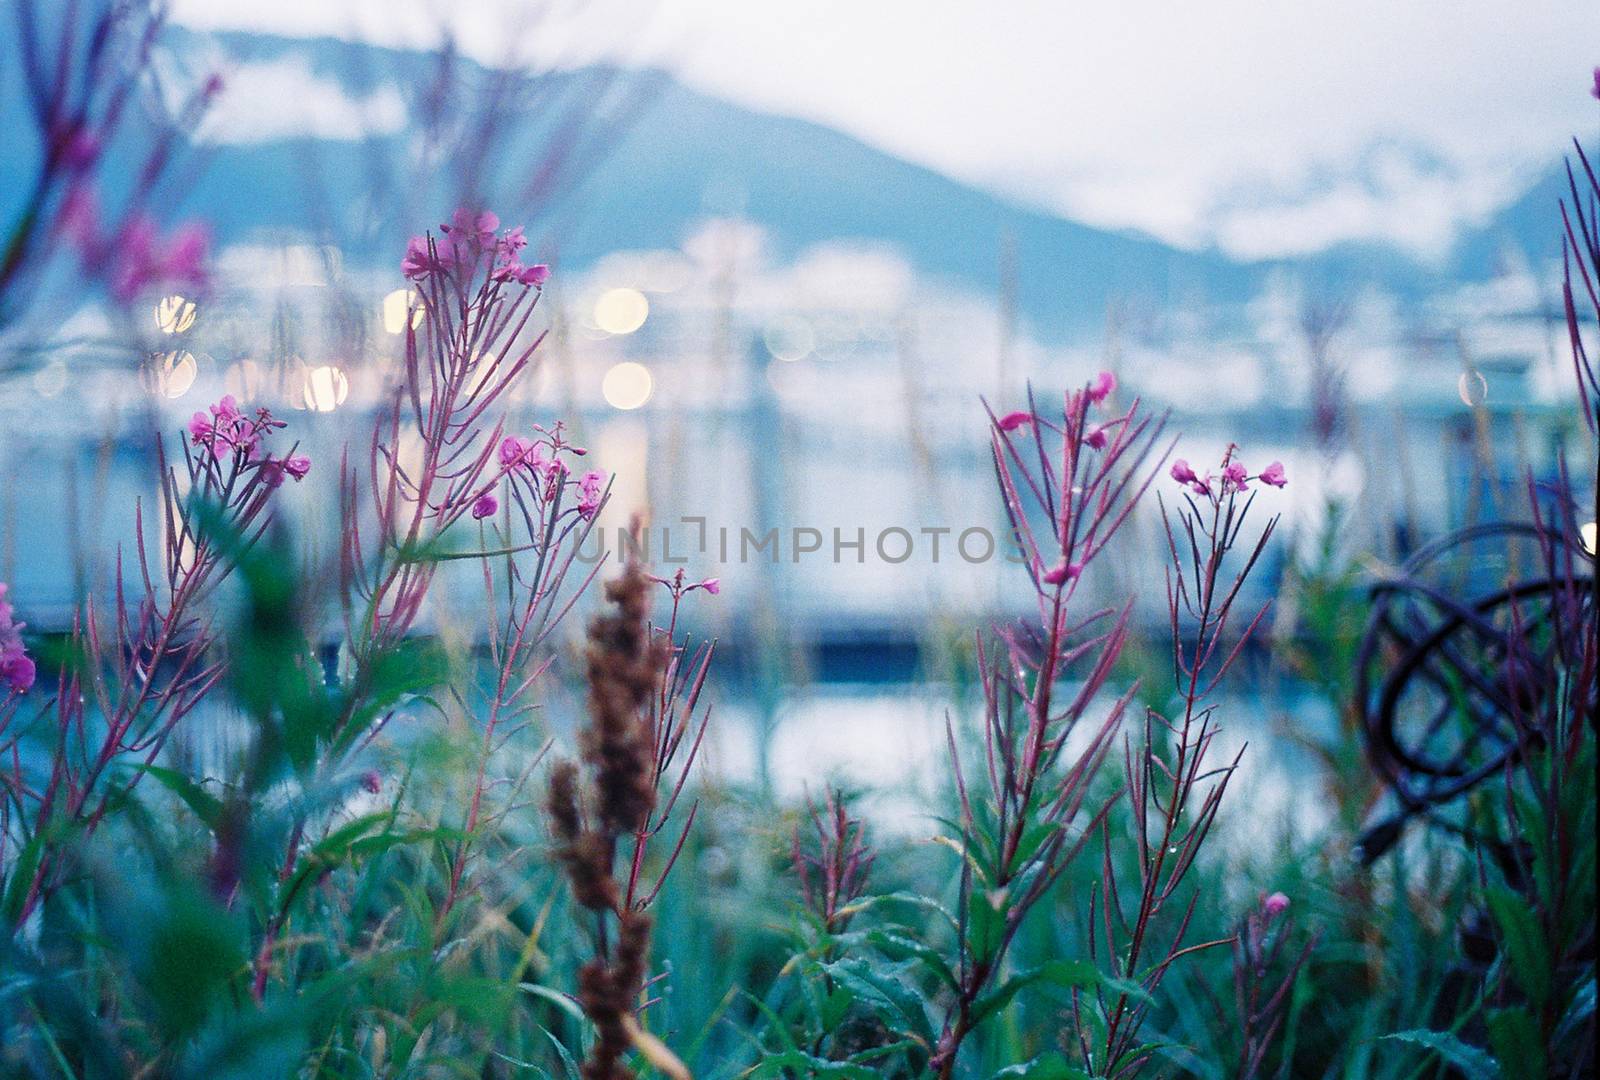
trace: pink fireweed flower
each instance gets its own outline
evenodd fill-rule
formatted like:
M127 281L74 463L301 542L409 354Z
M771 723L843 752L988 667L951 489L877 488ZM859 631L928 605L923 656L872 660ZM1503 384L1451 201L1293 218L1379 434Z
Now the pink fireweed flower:
M513 228L505 230L497 242L497 250L505 257L515 259L523 248L527 245L524 227L520 225Z
M1207 497L1212 496L1212 475L1208 472L1205 476L1196 478L1189 485L1195 494Z
M518 275L518 281L523 284L537 287L541 287L549 280L550 272L548 265L542 263L524 267Z
M1095 404L1100 404L1116 389L1118 384L1115 375L1108 371L1101 371L1087 388L1087 395L1090 401Z
M464 240L472 240L482 246L488 246L494 243L496 231L499 227L499 217L489 210L475 213L465 208L459 208L453 213L451 224L441 225L442 231Z
M1198 479L1197 475L1185 459L1176 459L1171 466L1170 473L1171 478L1181 484L1191 484Z
M186 426L192 444L207 451L214 460L219 461L241 452L245 462L258 463L264 471L263 478L273 487L280 486L285 473L299 482L309 471L312 462L305 455L295 455L285 460L276 460L266 454L262 444L264 437L286 424L274 418L268 408L258 408L253 416L243 413L233 395L226 395L205 411L196 411Z
M1058 565L1045 572L1042 576L1043 582L1050 585L1061 585L1069 581L1074 581L1080 577L1083 569L1082 563L1068 563L1064 558Z
M499 450L499 459L503 467L509 469L524 464L536 464L536 447L532 440L517 436L509 436L502 440Z
M606 480L606 474L597 470L585 473L579 481L580 498L578 504L578 512L585 519L592 519L598 509L603 496Z
M368 770L362 774L360 783L363 789L370 794L378 794L382 787L382 778L376 770Z
M33 660L27 656L20 632L26 625L14 621L12 607L6 599L8 585L0 581L0 683L7 685L12 693L23 693L33 686L36 675L36 668Z
M1248 490L1248 471L1242 462L1235 460L1230 462L1224 467L1222 476L1224 492L1235 491L1243 492Z
M1257 477L1261 482L1281 489L1286 486L1287 480L1284 467L1280 461L1272 461Z
M24 693L31 688L36 678L36 664L18 645L12 646L0 647L0 682L8 686L13 693Z
M1001 431L1010 432L1033 422L1034 418L1031 413L1024 411L1014 411L1000 418L996 422L997 426Z
M1083 437L1082 442L1091 448L1097 450L1104 449L1107 444L1106 430L1109 425L1101 424L1090 427Z
M492 493L484 493L475 500L471 508L471 514L474 519L482 520L495 514L499 508L498 498Z
M242 416L232 395L226 395L209 407L209 413L200 410L194 413L188 425L192 443L208 448L215 458L240 447L249 447L257 438L248 421Z
M435 268L433 257L426 237L418 235L410 238L406 252L401 262L401 271L404 276L411 279L424 277Z
M1265 918L1270 921L1282 914L1290 905L1290 899L1282 892L1275 892L1263 898L1261 906L1262 912Z
M715 577L703 579L703 580L689 587L687 591L691 591L695 589L702 589L713 595L720 595L720 579Z
M264 481L273 489L281 486L286 475L298 483L309 473L311 466L310 458L303 455L293 455L282 459L269 457L262 462L261 469Z

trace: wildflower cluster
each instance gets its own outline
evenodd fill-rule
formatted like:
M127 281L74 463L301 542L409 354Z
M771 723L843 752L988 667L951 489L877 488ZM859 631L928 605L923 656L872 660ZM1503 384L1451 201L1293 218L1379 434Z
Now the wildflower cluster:
M292 453L277 459L262 449L263 440L276 430L286 426L284 422L276 419L266 407L259 407L252 416L242 411L233 395L226 395L206 411L195 411L187 427L192 445L205 451L213 463L231 463L236 470L251 467L258 469L263 482L274 488L280 486L285 476L300 482L309 472L312 465L309 457Z
M1058 502L1048 488L1060 477L1077 474L1083 449L1104 453L1099 464L1093 467L1098 487L1144 431L1148 420L1136 422L1134 411L1099 421L1091 420L1089 410L1102 408L1118 386L1115 374L1104 370L1082 389L1069 394L1059 422L1041 415L1037 408L1013 412L993 420L1000 440L995 451L1002 464L1008 455L1020 465L1011 436L1023 429L1031 429L1043 469L1039 476L1020 475L1038 507L1051 515L1058 550L1043 550L1020 511L1016 480L1006 468L999 477L1023 552L1039 585L1059 588L1077 580L1088 562L1120 524L1120 514L1104 518L1083 513L1088 504L1081 499L1087 488L1077 484ZM1044 456L1046 438L1059 442L1055 463ZM1079 525L1092 517L1089 530L1079 533ZM1089 459L1081 459L1084 469L1092 468Z
M536 424L533 437L507 436L499 443L498 458L504 479L525 496L530 504L540 507L555 506L568 488L576 493L575 512L585 521L591 521L603 503L607 486L607 475L601 470L589 470L576 479L572 479L572 469L564 455L583 457L587 450L566 440L563 423L558 421L550 430ZM490 517L498 511L501 502L494 490L486 490L473 501L471 513L476 520Z
M1175 459L1170 470L1171 478L1197 495L1215 501L1232 494L1249 491L1251 481L1279 488L1285 488L1288 482L1284 466L1280 461L1274 461L1255 475L1235 456L1238 446L1230 444L1220 465L1220 476L1214 476L1209 470L1203 475L1197 474L1185 459Z
M9 693L23 693L32 686L36 673L34 661L27 655L20 633L25 624L14 622L12 605L6 600L8 586L0 581L0 683L7 687Z
M440 224L441 238L418 235L411 238L401 264L402 273L409 279L420 280L435 274L445 274L469 279L487 255L491 280L503 283L513 282L540 288L549 280L550 272L546 264L523 265L520 255L527 243L522 225L501 230L499 217L491 211L473 212L463 207L454 212L451 223Z

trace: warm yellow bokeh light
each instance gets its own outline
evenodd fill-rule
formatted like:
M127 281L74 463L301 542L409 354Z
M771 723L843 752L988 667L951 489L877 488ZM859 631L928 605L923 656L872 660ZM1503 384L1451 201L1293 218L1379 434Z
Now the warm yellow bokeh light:
M633 288L613 288L602 293L596 301L593 313L594 324L600 329L612 334L621 335L633 333L643 325L649 314L649 302L643 293Z
M638 408L648 401L653 391L653 380L649 371L644 365L630 361L616 364L606 372L602 384L602 393L608 404L620 410L630 410Z
M158 365L155 372L155 385L158 393L168 398L177 398L183 396L192 386L198 374L198 364L193 354L187 351L169 352L158 358Z
M330 412L339 407L347 397L349 386L347 376L336 366L318 366L306 370L303 390L305 407L316 412Z
M182 333L191 328L196 319L197 309L194 302L175 294L163 298L155 307L154 316L157 327L162 332L168 334Z
M411 327L415 329L421 325L424 315L423 309L419 306L417 294L413 290L401 289L386 294L382 304L382 315L385 330L390 334L399 335L404 331L407 311L411 309Z

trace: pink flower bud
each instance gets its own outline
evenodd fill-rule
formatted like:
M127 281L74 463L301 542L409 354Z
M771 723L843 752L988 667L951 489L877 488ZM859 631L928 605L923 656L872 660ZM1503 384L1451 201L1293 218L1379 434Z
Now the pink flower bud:
M1116 389L1118 384L1115 375L1108 371L1101 371L1088 387L1087 392L1090 401L1096 404L1100 404Z
M471 512L472 517L479 520L489 517L496 513L499 507L498 501L494 493L485 493L477 498L472 505Z
M361 787L370 794L377 794L381 791L382 783L380 774L375 770L368 770L361 776Z
M1263 483L1280 488L1286 487L1287 481L1284 467L1280 461L1274 461L1259 473L1258 479Z
M1064 558L1058 565L1047 571L1042 576L1043 582L1050 585L1060 585L1070 580L1076 580L1081 574L1083 567L1081 563L1067 563Z
M1010 432L1033 422L1033 415L1025 411L1014 411L998 419L996 423L1000 431Z
M1171 466L1170 473L1171 478L1181 484L1191 484L1199 478L1185 459L1176 459Z
M1261 907L1264 917L1269 921L1275 919L1287 909L1290 903L1289 899L1283 892L1274 892L1263 899Z

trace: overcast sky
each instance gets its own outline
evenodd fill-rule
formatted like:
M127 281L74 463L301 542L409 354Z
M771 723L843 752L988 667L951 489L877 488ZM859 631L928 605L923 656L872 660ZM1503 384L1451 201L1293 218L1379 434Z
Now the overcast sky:
M467 51L490 63L504 59L512 41L525 53L572 64L601 56L665 65L693 86L755 107L819 120L902 156L1096 223L1140 228L1191 247L1214 242L1247 256L1311 249L1345 238L1384 236L1423 252L1440 251L1457 229L1508 199L1576 133L1600 134L1600 104L1586 93L1600 55L1600 3L1577 0L1225 0L1122 3L944 3L927 0L661 0L562 0L551 19L529 16L542 5L496 0L174 0L174 17L191 25L330 34L398 44L431 44L447 18Z

